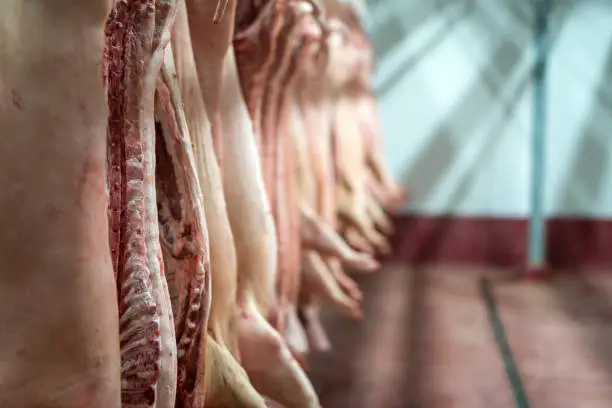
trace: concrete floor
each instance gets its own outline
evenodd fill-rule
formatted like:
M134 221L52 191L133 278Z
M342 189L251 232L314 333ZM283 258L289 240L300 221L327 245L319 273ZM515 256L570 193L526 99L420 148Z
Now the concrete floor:
M502 278L500 272L448 267L412 267L389 265L379 274L358 278L365 295L364 305L365 317L363 323L354 323L329 312L323 317L335 350L329 353L313 355L309 362L309 371L324 408L514 408L512 389L509 385L479 289L478 280L482 274L492 277L492 289L516 363L520 372L531 408L612 408L612 278L604 275L559 278L547 283L517 282Z

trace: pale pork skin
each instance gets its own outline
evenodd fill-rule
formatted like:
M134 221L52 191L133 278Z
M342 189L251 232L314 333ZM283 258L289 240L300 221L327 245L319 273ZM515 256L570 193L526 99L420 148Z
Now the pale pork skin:
M293 110L294 104L292 89L300 58L307 43L319 40L321 32L318 22L313 14L314 8L310 3L303 1L291 4L291 11L297 20L292 25L288 34L283 38L284 42L278 61L283 71L277 76L276 91L278 97L275 129L280 148L285 150L278 158L283 160L282 184L281 193L278 197L280 206L284 207L286 232L285 240L288 240L287 250L284 255L279 252L279 257L284 256L285 271L279 270L277 285L279 301L274 323L276 328L282 333L291 351L302 366L306 365L305 356L309 349L307 336L298 315L297 305L302 276L301 256L302 252L301 221L301 203L303 194L298 184L302 184L297 163L299 156L299 144L294 134L295 128ZM279 240L283 237L279 233Z
M335 34L323 37L322 45L326 55L325 59L315 58L315 54L301 64L300 78L297 84L297 101L304 126L307 150L312 170L312 179L314 183L314 195L313 208L320 217L333 228L336 222L336 212L334 192L335 182L331 144L332 118L330 112L333 105L326 91L329 81L328 72L338 66L330 66L329 56L337 40ZM322 257L320 253L311 250L305 252L303 261L304 271L300 300L300 307L310 341L315 349L326 350L330 345L319 320L317 298L321 298L348 316L357 319L361 317L360 304L361 294L353 281L343 273L337 260L330 256ZM322 77L321 72L326 73Z
M390 200L399 200L403 198L394 191L390 191L392 183L380 161L380 140L373 133L376 127L376 112L372 108L376 105L366 103L365 94L372 96L368 89L371 77L372 61L372 54L354 9L341 5L329 0L330 25L343 34L343 44L336 52L337 61L330 64L332 68L329 95L333 98L334 122L333 143L335 148L334 163L337 177L336 184L336 205L343 234L351 246L362 251L370 253L389 253L390 247L385 235L393 233L393 228L389 219L384 212L383 207L390 208L395 204Z
M401 199L403 192L388 175L387 171L380 163L380 146L376 141L379 136L376 121L375 106L370 95L363 89L363 85L358 81L351 85L339 102L345 107L344 114L348 115L349 110L358 117L358 126L354 134L354 138L364 153L361 158L362 177L359 188L363 190L363 196L365 216L371 219L375 228L386 236L393 233L394 229L391 221L385 212L384 207L390 208ZM345 118L340 108L337 115L337 123L340 124ZM378 190L378 196L371 190ZM365 184L362 179L368 180Z
M367 140L359 121L350 120L359 110L358 97L350 88L344 90L336 102L334 135L339 152L351 145L351 152L337 156L337 168L342 182L336 186L338 202L338 212L344 219L358 230L374 247L378 252L389 253L390 246L386 238L379 230L385 233L392 233L390 222L382 212L380 205L373 200L367 184L362 181L368 178L368 147Z
M302 238L305 248L309 248L304 259L304 293L308 294L308 289L318 291L321 297L330 301L350 316L358 317L357 303L362 296L355 282L343 272L341 265L343 263L361 270L374 270L378 264L368 255L356 253L335 233L335 210L329 188L334 186L335 180L333 172L329 171L332 159L331 140L326 136L327 130L320 133L316 132L317 129L328 129L324 126L320 128L314 126L315 132L311 130L313 126L308 126L305 133L298 130L296 137L307 140L300 141L300 145L305 152L301 154L301 158L298 170L304 185L311 185L313 180L318 180L318 188L314 197L311 192L309 200L301 203ZM307 102L305 112L312 122L316 117L326 122L327 115L319 115ZM312 321L316 309L313 309L304 315ZM315 213L313 208L319 208L321 215ZM328 43L333 39L328 36L324 39ZM304 121L296 118L297 121L303 125ZM311 161L316 166L309 166ZM310 337L316 338L316 334Z
M183 97L186 122L194 148L194 152L209 233L212 275L212 300L207 347L208 352L206 362L206 382L198 385L206 390L205 407L212 408L229 406L239 408L265 408L265 402L252 386L244 370L238 362L239 355L237 333L237 284L236 255L233 236L228 219L220 171L215 155L206 109L198 79L198 73L192 49L192 35L189 29L186 6L182 5L178 9L177 21L173 31L172 48L176 55L177 77L177 85ZM233 5L230 3L224 16L232 17Z
M285 0L276 1L264 0L241 0L237 2L236 19L236 27L233 44L235 53L236 63L240 77L240 83L246 105L252 119L254 132L259 150L261 148L264 88L275 55L279 33L282 27L282 14L276 10L284 5Z
M334 227L340 227L345 237L354 248L370 254L388 251L388 245L382 233L392 233L392 227L388 218L363 181L368 173L369 162L364 151L366 147L364 135L357 127L348 128L347 122L355 123L356 105L349 85L366 76L363 69L366 53L355 40L354 31L349 31L337 18L343 18L353 29L355 25L351 14L345 7L328 1L326 5L330 12L327 18L329 35L326 44L328 61L326 65L313 68L309 77L306 58L300 62L307 79L298 91L298 101L306 130L305 142L299 142L302 150L310 149L310 155L300 154L298 164L304 200L312 199L313 190L316 197L311 211L306 202L302 204L302 235L305 248L316 249L319 253L306 251L301 300L301 310L309 332L311 341L316 348L325 349L328 345L318 318L315 296L321 296L350 316L358 317L358 302L362 296L357 284L341 269L341 261L352 267L351 262L359 269L370 270L376 267L374 262L368 265L369 256L353 251L335 236ZM356 171L346 178L347 168Z
M276 283L276 289L278 301L270 318L275 328L287 338L286 321L291 320L295 329L297 323L297 296L301 269L300 260L301 249L299 231L299 204L296 186L295 149L294 141L290 132L290 118L286 114L285 90L289 80L296 71L291 67L295 49L314 24L316 31L316 24L313 19L311 5L304 1L288 2L284 10L283 27L279 34L275 57L271 69L271 73L266 82L264 97L264 113L262 142L263 148L271 153L265 157L272 169L271 178L267 180L269 184L269 195L274 204L274 217L277 229L278 245L278 271Z
M234 25L235 0L186 0L187 5L189 26L192 41L192 45L199 82L208 118L217 160L221 168L223 167L223 147L221 114L219 108L220 104L223 64L225 56L232 41Z
M408 192L396 182L383 162L382 151L382 134L379 122L378 102L376 97L370 89L370 85L373 77L374 59L372 48L362 28L357 22L353 13L349 13L349 27L353 42L360 49L363 56L363 62L360 68L360 72L350 88L356 106L355 111L359 120L362 136L366 145L366 164L372 176L372 181L368 184L370 191L374 193L371 189L378 189L379 195L376 199L386 209L393 210L407 199Z
M359 116L362 133L366 147L366 165L370 171L369 175L371 181L368 183L369 191L374 195L377 200L385 209L393 211L406 200L408 193L404 188L400 187L390 174L389 171L383 163L382 154L382 138L378 115L378 104L375 98L367 88L369 81L369 75L367 75L362 83L357 83L356 108ZM368 73L372 70L368 65L363 68Z
M369 196L367 185L362 181L366 179L366 156L364 140L355 121L350 119L354 114L355 108L354 99L349 95L341 95L336 102L335 119L334 123L335 129L334 133L339 150L346 152L340 156L338 171L342 176L343 183L336 186L339 215L356 227L373 246L381 253L387 253L391 250L386 239L376 228L371 216L372 214L369 210ZM350 145L350 151L346 151Z
M386 252L388 248L383 236L376 231L367 212L368 191L363 181L366 175L365 170L366 159L363 141L358 124L353 118L355 112L352 95L347 91L351 83L359 73L363 58L361 51L351 40L350 34L339 20L331 20L345 33L343 47L335 47L331 57L335 59L331 64L329 96L332 100L333 114L333 129L332 133L336 149L335 162L338 181L336 188L337 209L340 216L357 227L376 248L382 252Z
M266 269L257 270L253 260L244 257L244 270L239 270L239 295L241 319L239 325L239 335L242 363L256 388L264 394L286 406L293 407L318 407L319 403L315 391L279 333L275 331L266 319L270 310L276 306L276 302L272 303L275 279L266 284L266 279L270 278L268 267L273 265L274 271L272 277L276 277L276 243L264 254L269 257L260 265ZM260 240L261 231L245 235L248 230L269 218L269 200L262 201L262 195L265 191L263 174L259 175L256 169L251 169L253 184L249 190L249 195L234 201L229 197L235 197L238 191L226 184L226 194L234 206L229 212L232 225L241 237L243 248L256 248L254 244L256 240ZM254 127L245 115L247 111L241 92L236 62L232 55L227 61L227 85L222 96L233 103L232 111L241 118L239 127L230 127L236 132L243 132L243 136L234 136L251 142L243 146L242 153L235 151L233 160L239 159L239 154L247 158L257 153L253 142L257 139L253 133ZM254 211L238 212L242 206L254 201L259 204L251 222L245 222L245 214ZM270 290L270 297L259 300L254 292ZM233 171L245 171L235 166ZM240 165L236 160L232 166ZM231 166L227 157L227 167ZM247 163L257 163L250 159ZM226 133L227 138L233 133ZM262 259L260 254L256 259ZM260 190L253 190L255 186Z
M10 0L0 3L0 121L4 143L0 153L0 225L0 324L3 328L0 343L0 406L16 408L70 408L75 407L120 408L120 368L117 295L108 241L106 177L105 172L106 142L106 113L103 68L104 24L111 6L108 0L81 2L55 0L35 1Z
M301 176L304 205L307 211L311 209L313 215L321 215L322 210L320 200L324 170L321 165L323 157L312 148L319 145L315 139L321 136L317 110L317 98L320 92L321 84L321 78L317 73L321 68L325 69L327 62L327 50L324 42L326 37L322 36L318 41L312 41L307 44L302 53L303 59L298 68L294 82L294 130L301 149L300 161L303 165L301 172ZM350 312L355 308L348 298L344 297L339 288L329 276L329 272L317 252L306 247L302 254L303 260L303 274L298 301L300 318L304 324L309 344L312 349L320 351L330 350L331 346L330 342L319 318L318 291L322 291L325 297L334 301L334 295L340 308L344 308ZM329 220L321 216L324 223Z
M339 258L346 266L360 270L371 271L378 268L378 263L369 255L355 251L339 236L334 228L323 220L314 210L315 200L315 190L313 173L309 151L309 142L297 97L299 83L294 72L292 79L286 86L283 118L288 122L288 130L294 140L296 156L295 160L300 211L300 231L301 243L304 248L315 250L323 254ZM307 59L312 58L313 46L319 40L308 36L304 44L294 57L294 70Z

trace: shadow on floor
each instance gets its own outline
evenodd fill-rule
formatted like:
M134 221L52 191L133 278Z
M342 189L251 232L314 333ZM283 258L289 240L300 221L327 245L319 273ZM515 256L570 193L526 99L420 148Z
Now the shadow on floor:
M364 293L364 322L350 322L326 309L323 320L334 348L330 353L311 355L309 373L324 408L513 408L512 395L497 346L494 341L484 304L477 291L477 281L480 276L500 277L493 280L498 309L529 399L534 408L609 408L612 404L612 289L612 279L587 276L561 276L549 283L512 282L502 278L508 271L480 268L435 267L414 267L398 264L386 267L377 275L358 277Z
M482 271L478 269L434 266L410 267L404 264L385 265L378 275L359 278L365 297L365 318L361 324L352 324L337 316L328 313L323 320L335 349L327 355L311 355L309 373L324 408L512 408L512 400L500 357L491 335L486 312L478 292L477 281Z
M529 399L535 408L609 408L612 404L612 319L612 281L607 273L602 275L601 270L596 273L590 272L557 274L551 281L539 283L521 281L510 284L497 284L495 293L508 338Z
M603 286L600 282L578 274L574 274L566 279L572 279L572 283L566 282L549 286L556 297L556 304L566 316L582 327L581 339L585 348L589 353L594 361L598 361L598 366L606 371L609 378L609 383L612 384L612 330L601 330L612 326L612 285Z
M364 293L364 320L360 323L350 322L328 310L323 316L325 327L328 328L333 350L328 353L314 353L309 360L309 374L318 393L323 407L330 408L406 408L419 407L420 392L422 388L420 381L423 376L422 336L428 320L424 306L424 291L427 284L426 275L416 270L410 271L405 268L384 269L379 275L358 277L357 280Z

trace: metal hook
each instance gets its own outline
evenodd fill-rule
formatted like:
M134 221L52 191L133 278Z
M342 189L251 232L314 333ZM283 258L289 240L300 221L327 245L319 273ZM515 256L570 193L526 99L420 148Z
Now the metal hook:
M213 19L213 24L218 24L222 19L225 13L229 0L218 0Z

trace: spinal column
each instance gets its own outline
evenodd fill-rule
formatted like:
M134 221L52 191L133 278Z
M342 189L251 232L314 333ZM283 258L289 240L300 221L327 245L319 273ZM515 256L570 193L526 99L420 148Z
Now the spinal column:
M109 213L111 248L118 288L121 359L122 397L123 407L150 407L167 408L174 407L176 392L177 351L168 289L163 273L156 204L155 168L154 95L169 29L174 16L175 1L132 0L116 0L107 23L105 60L109 110L108 137L108 178L110 194Z

